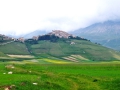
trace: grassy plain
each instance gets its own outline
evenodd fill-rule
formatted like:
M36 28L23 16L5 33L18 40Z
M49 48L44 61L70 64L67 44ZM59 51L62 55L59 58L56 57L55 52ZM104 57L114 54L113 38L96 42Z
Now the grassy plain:
M119 61L113 62L102 62L82 63L68 63L54 64L54 62L52 61L53 64L40 64L40 62L26 63L16 64L18 63L12 62L1 62L0 65L0 90L4 90L6 88L11 87L11 90L120 90L120 67L120 63ZM12 74L8 74L8 72L12 72ZM49 59L46 59L44 60L48 60ZM47 61L49 62L51 60Z

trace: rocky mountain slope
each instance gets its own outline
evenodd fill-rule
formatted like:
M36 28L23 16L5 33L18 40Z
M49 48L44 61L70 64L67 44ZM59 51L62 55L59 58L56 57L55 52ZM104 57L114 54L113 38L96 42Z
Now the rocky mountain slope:
M97 23L92 25L85 28L79 29L72 32L70 33L73 33L75 35L81 36L91 40L91 41L96 42L108 47L118 50L120 50L120 21L108 21L101 23Z

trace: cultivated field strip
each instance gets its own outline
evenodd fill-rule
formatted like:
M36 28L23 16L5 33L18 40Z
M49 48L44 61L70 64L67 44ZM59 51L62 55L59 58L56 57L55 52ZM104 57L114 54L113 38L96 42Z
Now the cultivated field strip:
M85 58L80 55L69 55L71 56L63 57L63 59L68 60L74 62L86 61L90 61L89 60Z

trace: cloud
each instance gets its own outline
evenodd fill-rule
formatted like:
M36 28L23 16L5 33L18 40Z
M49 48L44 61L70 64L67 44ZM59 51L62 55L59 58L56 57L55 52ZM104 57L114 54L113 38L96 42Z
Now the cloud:
M120 4L119 6L120 0L1 0L0 3L0 33L6 33L15 32L18 36L18 34L22 34L30 32L36 30L48 30L59 29L67 31L72 30L76 30L74 29L85 27L91 24L98 22L102 22L108 20L116 20L120 19L120 10L119 12Z

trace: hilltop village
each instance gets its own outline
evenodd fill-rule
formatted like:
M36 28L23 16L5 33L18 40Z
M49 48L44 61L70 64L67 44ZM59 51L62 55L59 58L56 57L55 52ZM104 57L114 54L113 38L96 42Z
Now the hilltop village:
M51 40L55 39L54 40L59 38L70 39L68 38L72 39L75 38L73 39L77 38L76 39L88 40L81 37L75 36L66 32L65 32L61 30L51 30L53 31L47 34L43 35L34 36L28 39L23 38L25 37L15 38L11 37L0 34L0 42L4 41L3 40L7 42L8 41L22 42L23 43L28 40L37 40L35 41L40 40L49 40L53 39Z

